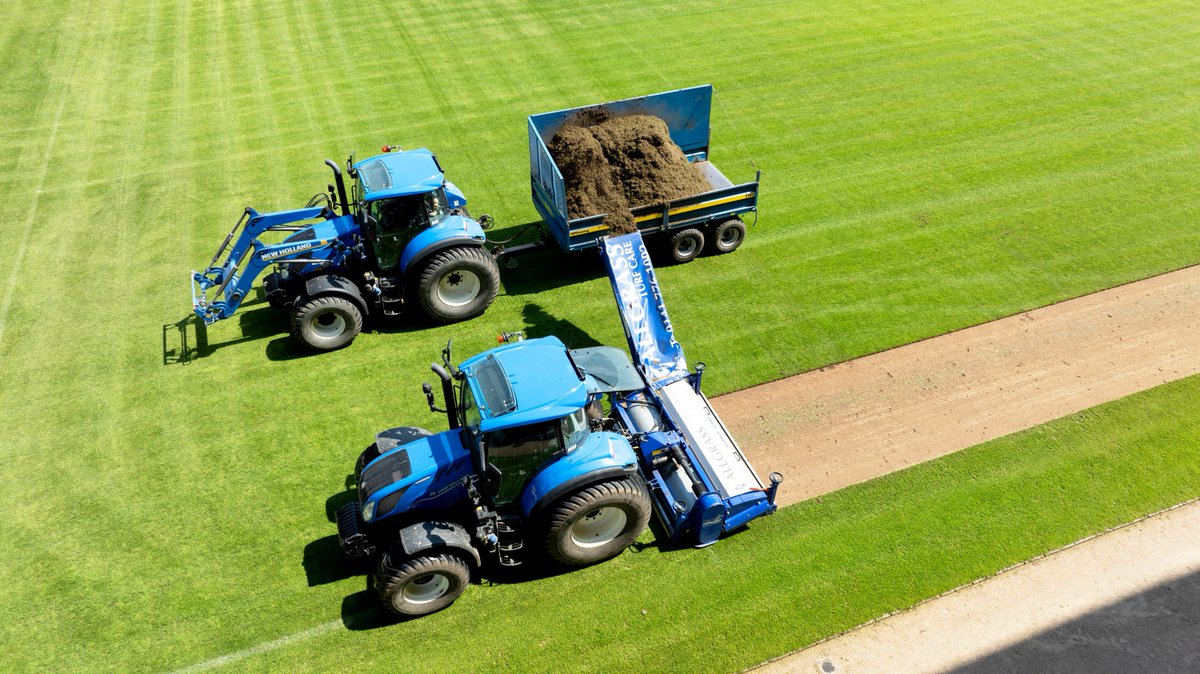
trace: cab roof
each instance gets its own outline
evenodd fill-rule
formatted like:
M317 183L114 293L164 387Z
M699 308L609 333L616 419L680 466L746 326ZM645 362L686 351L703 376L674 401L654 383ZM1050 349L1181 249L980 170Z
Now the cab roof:
M424 147L414 150L386 153L353 164L364 189L363 200L370 201L386 198L426 193L441 187L445 181L444 174L433 153Z
M460 368L466 375L480 413L482 432L525 425L562 417L578 410L588 402L588 392L585 380L573 364L563 343L556 337L544 337L504 345L475 356L463 363Z

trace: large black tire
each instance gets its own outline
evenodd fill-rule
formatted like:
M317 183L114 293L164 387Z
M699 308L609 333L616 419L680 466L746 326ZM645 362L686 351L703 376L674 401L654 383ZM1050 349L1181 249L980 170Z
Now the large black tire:
M548 553L553 559L568 565L581 565L597 563L615 557L636 540L648 523L651 513L651 502L643 482L636 478L625 478L595 484L566 497L551 507L546 521L545 546Z
M411 617L422 616L435 612L453 603L467 587L470 577L470 567L464 559L451 553L432 554L415 557L407 557L398 543L381 556L375 579L375 586L381 601L388 610L398 615Z
M416 290L417 300L423 312L436 322L446 323L469 319L482 314L495 298L499 288L500 278L498 266L494 257L481 247L455 247L438 252L431 256L417 276Z
M738 248L745 239L746 231L744 223L739 218L733 218L719 223L713 228L712 235L709 241L709 250L714 254L723 254L732 252Z
M334 350L349 345L361 331L363 323L362 314L357 306L348 299L337 296L320 296L295 305L291 317L292 335L303 344L318 351Z
M696 258L704 249L705 237L701 230L693 228L688 228L676 232L669 241L668 252L672 261L676 263L686 263Z

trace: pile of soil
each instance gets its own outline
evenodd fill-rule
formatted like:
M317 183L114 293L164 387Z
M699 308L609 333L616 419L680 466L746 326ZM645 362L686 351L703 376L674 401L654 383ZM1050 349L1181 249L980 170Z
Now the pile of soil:
M600 111L589 111L588 115L572 118L557 132L548 147L564 178L569 218L576 218L607 213L605 221L612 233L626 233L636 230L630 207L651 205L701 193L710 189L708 182L671 139L666 123L660 118L649 115L610 117Z

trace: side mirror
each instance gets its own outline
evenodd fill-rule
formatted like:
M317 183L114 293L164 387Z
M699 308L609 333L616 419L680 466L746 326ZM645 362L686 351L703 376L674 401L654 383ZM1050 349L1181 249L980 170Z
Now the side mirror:
M445 413L446 410L437 407L430 383L426 382L422 384L422 389L424 393L431 412L440 413Z

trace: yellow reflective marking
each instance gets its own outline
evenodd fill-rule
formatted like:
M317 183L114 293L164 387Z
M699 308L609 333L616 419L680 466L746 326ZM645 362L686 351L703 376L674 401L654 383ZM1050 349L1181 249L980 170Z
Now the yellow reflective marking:
M752 191L715 200L703 202L670 210L669 215L675 215L740 200L754 195ZM640 222L662 218L660 213L655 213L635 218L635 222Z
M577 236L605 230L608 230L608 225L602 224L595 226L578 230L573 230L570 232L570 236Z
M670 216L694 211L740 200L754 196L752 191L718 199L676 208L669 211ZM607 225L603 224L571 231L568 234L572 237L607 230ZM661 213L653 213L635 218L635 222L642 222L661 219Z

